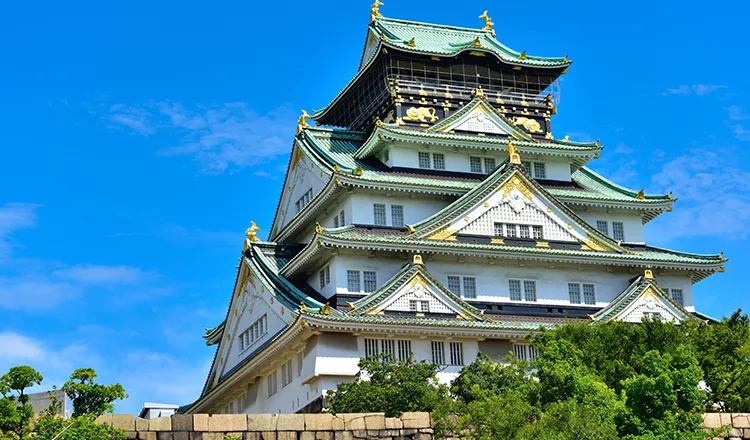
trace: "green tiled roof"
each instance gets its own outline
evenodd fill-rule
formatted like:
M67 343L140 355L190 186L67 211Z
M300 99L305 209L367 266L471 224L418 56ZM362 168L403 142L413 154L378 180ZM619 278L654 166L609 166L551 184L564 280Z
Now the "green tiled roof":
M672 300L657 284L654 280L640 276L608 305L590 317L595 322L601 322L611 320L624 310L642 295L645 290L651 287L661 299L674 308L674 311L684 319L692 315Z
M564 57L550 57L526 56L505 46L496 39L492 31L426 23L380 17L372 25L377 37L385 37L384 42L391 46L407 52L441 56L452 56L467 50L473 50L490 52L506 63L514 65L547 68L563 68L568 66L573 62ZM473 43L478 39L479 45ZM413 39L413 45L409 44Z
M543 328L553 328L566 322L560 319L536 319L532 317L521 317L517 319L505 319L501 316L486 317L484 321L479 321L459 319L447 319L427 316L419 317L388 315L335 315L316 315L317 318L329 321L368 324L393 324L419 326L439 327L488 329L518 331L534 331Z

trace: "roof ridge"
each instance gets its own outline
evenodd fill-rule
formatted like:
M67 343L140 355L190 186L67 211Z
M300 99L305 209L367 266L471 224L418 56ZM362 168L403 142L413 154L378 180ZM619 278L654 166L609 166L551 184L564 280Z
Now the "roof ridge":
M487 30L483 30L480 28L473 28L460 26L439 24L426 22L402 19L395 18L389 17L377 17L375 21L388 21L421 26L428 27L437 27L449 29L453 30L466 31L474 32L482 34L491 34L492 31Z
M592 169L586 166L583 166L578 169L583 173L588 174L592 177L598 180L603 184L609 186L613 189L620 190L624 192L631 193L631 197L636 197L639 193L639 191L636 191L618 184L611 180L598 173ZM663 198L668 197L668 194L645 194L644 192L644 197L659 198Z

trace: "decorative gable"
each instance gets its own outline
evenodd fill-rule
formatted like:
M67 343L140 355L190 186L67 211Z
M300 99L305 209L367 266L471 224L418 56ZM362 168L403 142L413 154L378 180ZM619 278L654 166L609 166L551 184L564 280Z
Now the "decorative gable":
M418 312L441 313L462 315L462 312L451 306L440 294L438 289L433 286L423 277L419 274L415 274L408 283L403 285L369 314L375 314L382 310L387 311Z
M478 96L451 116L436 124L425 131L430 132L469 132L481 134L507 135L517 139L531 140L531 138L525 133L516 128L486 101L484 97Z
M498 120L497 116L491 114L481 108L476 108L466 116L462 118L450 128L454 131L465 131L479 133L488 133L502 135L508 135L510 132Z
M659 318L663 321L668 322L677 323L685 319L685 313L678 308L672 303L664 298L664 295L659 295L653 286L649 286L644 292L627 307L613 318L621 321L635 323L640 323L643 318Z

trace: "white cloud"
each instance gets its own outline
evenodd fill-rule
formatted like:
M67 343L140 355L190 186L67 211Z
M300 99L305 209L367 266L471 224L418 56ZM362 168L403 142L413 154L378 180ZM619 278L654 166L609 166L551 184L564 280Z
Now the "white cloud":
M10 360L16 362L24 362L35 361L43 357L44 351L40 343L33 339L14 332L7 331L0 333L0 359Z
M12 233L20 229L27 228L35 226L37 218L36 211L39 205L27 203L10 203L0 207L0 260L10 255L13 246L15 245L11 238Z
M677 88L673 89L669 89L663 94L680 95L685 95L694 94L700 96L704 96L719 90L726 88L727 86L723 85L705 84L694 84L690 85L681 85Z
M734 105L727 107L728 115L729 119L734 121L745 120L750 118L750 114L746 113L744 109L741 106Z
M178 102L161 101L138 106L119 104L110 107L105 117L111 128L126 129L143 136L161 132L168 134L175 142L174 146L160 150L159 154L165 156L187 155L199 162L204 173L216 174L266 163L289 153L297 117L287 107L280 107L263 115L253 110L245 102L234 102L188 108Z
M34 311L52 310L64 302L78 297L81 293L81 288L70 283L52 280L44 275L13 275L9 276L0 276L0 309L18 310L27 312Z
M623 143L618 143L614 150L614 153L617 154L628 155L633 153L634 149Z
M69 268L61 269L52 272L52 276L57 278L88 285L134 284L140 283L154 275L145 273L141 269L129 266L110 266L88 265L78 265Z

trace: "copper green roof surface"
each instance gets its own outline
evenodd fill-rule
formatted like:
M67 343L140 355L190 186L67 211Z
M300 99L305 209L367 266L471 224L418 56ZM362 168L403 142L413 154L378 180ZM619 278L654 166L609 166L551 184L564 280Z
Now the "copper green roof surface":
M496 39L492 31L486 30L417 22L383 17L378 17L371 26L378 38L384 37L384 42L391 46L407 52L441 56L452 56L464 51L470 50L490 52L506 63L513 65L548 68L563 68L568 66L573 62L564 57L550 57L526 56L505 46ZM479 45L474 43L478 39Z
M479 185L485 176L462 173L431 173L431 171L417 170L412 172L402 169L394 170L374 159L356 159L355 154L362 146L365 139L365 133L342 130L315 128L307 128L304 132L304 143L323 163L329 171L335 165L341 169L342 173L350 175L359 166L362 170L362 175L357 178L367 182L425 186L463 191L468 191ZM675 201L668 195L645 195L644 199L635 198L638 192L621 187L587 168L583 167L571 175L575 186L571 187L558 187L553 184L547 191L556 197L633 203L644 205ZM525 145L536 146L540 144L527 144L522 141L513 141L522 150ZM400 130L406 134L416 137L420 134L406 130Z
M595 322L599 322L611 320L640 297L647 288L651 287L662 300L673 307L675 312L679 315L681 319L685 319L692 315L668 296L657 284L653 279L648 279L641 275L609 304L590 317Z

